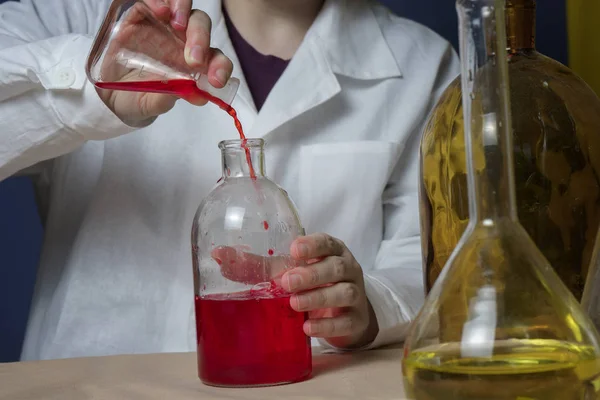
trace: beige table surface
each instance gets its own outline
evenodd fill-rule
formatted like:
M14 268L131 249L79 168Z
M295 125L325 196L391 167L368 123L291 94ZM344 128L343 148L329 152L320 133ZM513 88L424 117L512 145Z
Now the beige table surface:
M405 400L402 383L401 364L402 349L398 347L349 354L324 354L318 349L314 350L312 379L300 383L265 388L239 389L216 388L203 385L197 377L196 358L195 353L158 354L99 357L0 364L0 400L27 400L31 399L50 400L143 400L234 399L286 400L303 399L312 400L322 399Z

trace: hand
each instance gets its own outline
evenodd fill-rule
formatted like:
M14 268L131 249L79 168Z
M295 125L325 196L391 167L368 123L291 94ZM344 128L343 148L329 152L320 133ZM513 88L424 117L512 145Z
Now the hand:
M361 347L374 341L379 329L375 315L365 292L362 268L342 241L325 234L314 234L296 239L292 244L290 252L295 260L308 262L308 266L295 268L285 272L281 279L283 289L295 294L290 298L291 307L297 311L309 311L309 318L304 325L304 331L309 336L325 338L330 344L340 348L350 348Z
M185 43L185 49L174 47L172 43L164 43L168 38L163 31L150 22L147 9L140 3L134 5L128 12L112 48L107 51L113 58L121 47L131 51L142 50L149 46L162 52L161 56L175 63L189 66L201 73L207 74L209 83L218 88L223 87L230 78L233 68L232 62L218 49L210 47L211 19L203 11L191 9L192 0L144 0L144 2L157 18L169 23L176 33ZM168 94L104 90L98 90L100 96L110 109L122 120L132 125L141 125L173 108L178 97ZM102 67L102 74L105 81L117 81L122 82L130 80L141 72L106 62ZM183 97L191 103L200 106L208 103L203 97ZM148 75L148 80L157 79L145 71Z
M373 341L378 332L377 320L365 293L362 269L345 245L341 241L324 234L316 234L299 238L291 244L290 255L262 256L250 253L246 247L218 247L212 250L211 256L221 267L221 273L227 279L248 284L254 284L271 281L277 288L281 287L286 291L293 294L290 298L290 304L293 309L300 312L309 312L309 319L303 324L306 335L324 338L333 345L340 348L351 348L360 347Z

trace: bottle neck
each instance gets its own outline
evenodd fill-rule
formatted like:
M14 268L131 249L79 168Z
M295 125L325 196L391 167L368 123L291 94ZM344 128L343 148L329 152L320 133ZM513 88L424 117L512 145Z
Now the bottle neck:
M486 225L492 225L502 219L517 220L513 168L510 105L508 86L508 73L504 11L504 0L458 0L460 21L461 43L462 81L466 150L469 190L470 221Z
M258 143L253 143L260 141L255 139L250 139L245 142L238 140L225 141L226 145L221 145L222 159L222 176L224 179L231 178L238 178L245 177L254 178L260 176L264 176L264 156L262 140Z
M535 50L536 12L536 0L506 0L505 12L506 18L507 47L510 52L515 52L525 50Z

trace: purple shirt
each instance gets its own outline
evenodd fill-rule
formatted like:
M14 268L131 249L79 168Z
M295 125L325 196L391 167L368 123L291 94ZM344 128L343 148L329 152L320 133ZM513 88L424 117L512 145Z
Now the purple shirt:
M223 13L231 42L239 60L246 81L253 98L257 111L260 111L268 95L273 87L288 65L289 61L274 56L261 54L250 45L241 35L237 30L231 21L224 7L223 8Z

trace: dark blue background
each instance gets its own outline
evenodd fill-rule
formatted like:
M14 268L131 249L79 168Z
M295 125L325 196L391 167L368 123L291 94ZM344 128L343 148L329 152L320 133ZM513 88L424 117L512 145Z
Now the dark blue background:
M33 187L28 178L11 178L0 183L0 362L17 360L19 356L31 298L43 232L35 207ZM384 2L400 15L416 20L432 28L452 42L457 48L457 20L453 0L384 0ZM538 49L543 53L564 63L567 63L567 55L565 21L565 0L547 0L538 4Z

